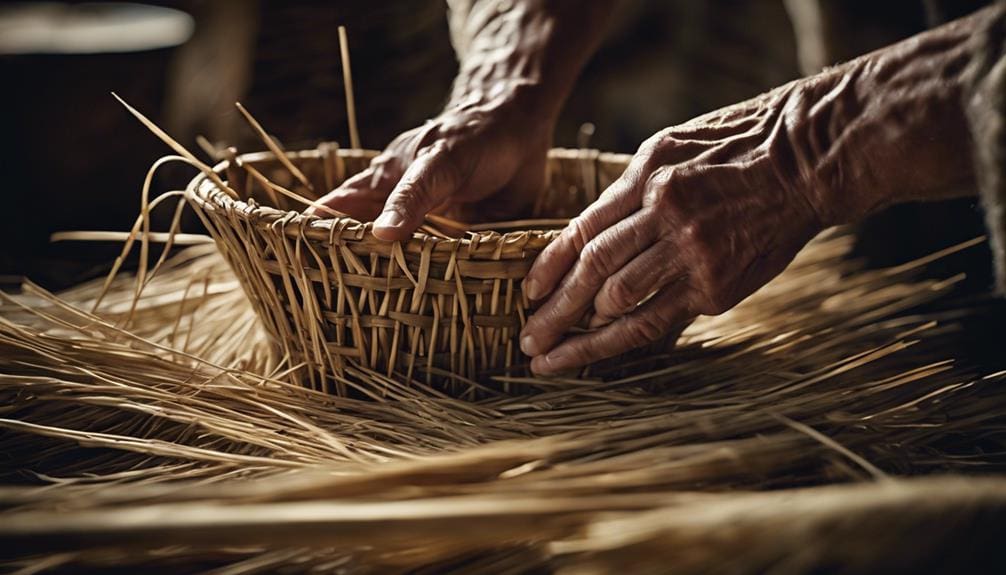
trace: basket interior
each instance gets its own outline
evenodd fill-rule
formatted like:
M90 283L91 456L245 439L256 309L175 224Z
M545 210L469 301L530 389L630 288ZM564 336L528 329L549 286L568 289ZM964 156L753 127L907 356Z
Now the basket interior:
M573 218L598 197L600 193L623 172L629 157L621 154L605 154L595 150L577 150L555 149L549 155L547 183L541 195L529 212L519 216L544 221L532 223L536 227L553 228L562 227L563 223L546 221ZM366 169L377 152L369 150L340 150L331 145L323 144L316 149L286 154L290 160L304 175L313 189L307 189L284 164L271 153L255 153L241 156L241 162L252 167L273 183L293 191L309 200L314 200L336 187L350 177ZM252 200L251 205L271 207L284 212L302 212L306 207L304 203L285 195L277 193L247 170L225 165L223 170L229 183L244 201ZM521 222L501 222L499 226L478 222L478 229L492 229L498 231L520 230Z

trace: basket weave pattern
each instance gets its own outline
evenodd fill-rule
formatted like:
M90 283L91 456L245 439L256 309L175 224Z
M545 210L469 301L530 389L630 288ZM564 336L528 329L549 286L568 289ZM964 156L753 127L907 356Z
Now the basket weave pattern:
M556 229L470 232L460 239L419 232L406 242L385 242L372 237L371 225L348 218L326 218L301 214L303 207L270 190L241 166L252 166L276 184L310 194L271 153L255 153L216 166L243 200L233 200L202 174L192 181L186 193L241 281L267 332L274 338L276 352L290 364L306 366L297 379L306 385L340 394L347 393L344 372L348 361L389 375L397 371L409 377L458 384L483 381L491 374L522 374L527 360L519 351L518 336L529 314L529 304L519 288L536 255L559 233ZM588 150L556 150L549 154L549 184L534 208L535 218L567 218L575 216L624 171L629 157ZM321 146L317 149L287 154L316 190L329 190L366 167L376 152Z

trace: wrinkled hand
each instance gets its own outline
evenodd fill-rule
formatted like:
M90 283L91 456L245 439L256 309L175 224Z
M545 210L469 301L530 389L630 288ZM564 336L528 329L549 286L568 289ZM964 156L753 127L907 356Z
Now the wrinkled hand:
M532 358L531 368L537 374L552 374L591 363L661 339L697 315L716 315L728 310L782 271L798 252L824 226L800 176L800 159L793 155L786 136L785 93L778 93L722 110L659 133L643 144L624 173L538 257L524 282L525 292L533 301L548 297L528 321L522 333L521 349ZM586 318L592 331L563 339L570 328Z
M465 222L489 221L516 217L529 208L544 185L546 161L552 130L552 122L532 113L530 104L511 94L500 94L488 100L463 103L449 108L436 118L399 136L361 172L321 199L320 203L364 221L374 221L373 235L386 240L406 240L421 225L426 214L434 212Z

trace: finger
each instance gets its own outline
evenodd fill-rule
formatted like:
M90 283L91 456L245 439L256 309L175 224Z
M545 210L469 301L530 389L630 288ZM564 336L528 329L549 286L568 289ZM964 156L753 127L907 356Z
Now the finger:
M422 223L427 213L447 199L454 193L460 184L460 175L450 156L447 147L438 143L422 154L412 163L395 186L374 225L373 234L380 239L389 240L403 240L408 238Z
M629 171L614 182L600 197L579 216L573 219L556 239L551 242L537 257L523 283L523 291L531 300L540 300L552 292L573 265L584 246L594 237L617 221L624 218L638 209L641 198L641 188L637 183L637 178L629 176Z
M347 214L363 221L370 221L378 215L394 184L388 182L388 178L380 178L375 172L373 168L368 168L345 182L341 185L318 200L318 204ZM313 206L305 212L316 216L322 210L318 207Z
M594 315L588 327L594 328L608 323L633 311L643 300L670 283L683 277L685 271L679 256L668 242L658 241L615 273L606 279L593 300Z
M584 314L590 306L598 291L607 279L635 257L646 250L656 239L656 227L647 223L649 215L642 212L638 212L604 230L596 237L588 242L570 271L550 297L528 320L521 337L521 349L526 355L534 356L550 349Z
M657 341L673 332L676 326L693 317L688 297L690 288L686 282L677 282L666 287L635 311L596 331L571 337L547 353L534 357L531 363L532 372L539 375L549 375L584 366Z
M344 181L340 186L319 200L320 204L368 222L378 216L385 201L401 177L403 170L397 156L384 152L373 158L368 168ZM318 208L312 207L306 213L317 214Z
M475 185L473 181L456 195L434 211L460 221L474 223L512 220L532 217L531 208L546 184L546 165L547 157L543 154L538 157L532 154L519 169L510 181L487 197L472 199L463 197L472 192ZM481 191L492 190L495 186L479 183L478 187Z

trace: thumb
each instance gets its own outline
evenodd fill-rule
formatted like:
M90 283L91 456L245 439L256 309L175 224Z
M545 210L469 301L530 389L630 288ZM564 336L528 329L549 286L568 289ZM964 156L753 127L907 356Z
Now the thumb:
M386 171L378 171L373 167L369 167L364 171L352 177L317 201L315 205L306 210L307 214L329 217L331 214L320 208L322 206L344 213L363 221L370 221L379 214L394 184L390 176L386 176Z
M410 165L389 196L379 217L375 220L373 231L375 237L385 240L406 240L421 225L427 213L453 195L460 183L460 177L456 166L451 159L446 146L438 143L421 155Z

